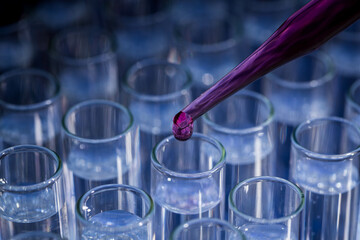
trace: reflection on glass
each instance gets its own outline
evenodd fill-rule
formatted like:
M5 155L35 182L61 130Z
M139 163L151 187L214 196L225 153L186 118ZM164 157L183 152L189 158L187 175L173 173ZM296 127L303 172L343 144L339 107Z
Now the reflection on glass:
M66 110L75 104L85 100L94 99L101 99L116 100L118 92L118 77L115 48L114 43L110 35L106 32L102 30L90 28L75 28L77 29L66 30L56 35L54 39L51 51L52 71L58 78L62 87L62 93L64 97L64 104L63 109Z
M300 233L300 216L304 206L304 199L303 192L294 184L282 178L266 176L252 178L245 180L234 187L229 197L229 221L234 225L244 232L247 239L256 240L295 240L299 239Z
M360 129L350 122L342 118L330 117L310 120L299 125L292 136L291 167L290 175L291 179L303 189L305 196L305 207L302 216L304 220L302 227L303 239L326 239L330 240L341 239L356 239L359 203L359 173Z
M65 199L65 191L62 162L56 153L46 148L33 145L20 145L3 150L0 154L0 190L2 194L0 196L0 239L21 239L26 235L33 235L26 232L49 232L66 239L69 237L69 229L67 213L67 205Z
M213 139L201 134L194 133L191 139L184 142L176 140L173 136L167 137L157 144L152 153L151 184L151 195L153 196L155 204L155 215L154 222L156 222L153 227L156 239L168 239L174 228L186 221L197 218L212 217L224 219L224 181L225 151L221 144Z
M233 187L240 182L254 176L275 175L276 165L274 122L274 111L270 102L263 96L254 92L244 90L237 93L219 104L204 115L203 119L203 133L216 139L221 142L227 152L226 161L226 191L225 196L227 197Z
M147 240L153 239L151 233L152 229L154 208L152 200L150 196L138 188L126 185L116 184L109 184L100 186L92 189L86 193L78 200L76 210L77 222L78 230L77 235L78 239L120 239Z
M188 72L182 65L172 63L165 61L153 59L147 59L136 63L127 73L122 85L124 92L122 95L130 110L133 113L135 122L140 127L140 136L141 160L143 189L150 192L150 185L151 151L155 144L172 133L171 127L172 123L171 119L176 114L179 109L191 102L190 86L192 81Z
M310 119L329 116L335 113L336 109L336 98L334 86L336 78L335 70L332 62L328 55L320 52L316 52L299 58L288 63L282 66L265 76L263 83L264 85L264 95L267 96L274 106L277 137L277 176L288 179L289 175L289 167L291 138L291 134L294 128L303 121Z
M22 144L33 144L47 147L61 154L62 148L60 132L61 128L61 112L60 87L53 76L45 71L33 69L23 69L19 70L15 70L5 73L0 76L0 150L12 146Z

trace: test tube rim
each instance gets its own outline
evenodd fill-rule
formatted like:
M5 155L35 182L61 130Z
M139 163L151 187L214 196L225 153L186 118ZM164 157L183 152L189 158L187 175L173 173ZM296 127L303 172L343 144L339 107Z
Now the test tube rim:
M349 104L359 112L360 112L360 102L358 102L356 101L354 95L355 97L355 91L360 88L360 79L359 79L355 82L354 82L347 93L347 100Z
M117 50L115 38L111 33L105 30L94 27L74 27L72 28L63 30L57 33L51 41L50 45L49 56L53 61L60 62L67 65L74 66L85 66L91 64L97 64L103 62L112 60L116 63L117 54L116 52ZM110 44L109 48L104 52L102 52L93 56L88 57L84 58L77 58L65 56L56 48L56 43L64 38L70 33L74 34L78 33L85 34L93 34L94 32L107 38Z
M15 77L13 76L20 75L20 76L23 74L39 76L43 77L53 83L53 84L55 88L53 96L48 99L45 100L37 103L22 105L12 104L4 101L0 99L0 105L7 109L15 111L30 111L39 110L43 108L46 108L54 104L59 101L60 101L61 94L61 87L55 76L43 70L39 69L30 68L27 68L23 69L17 69L11 70L0 75L0 83L10 77Z
M103 143L115 141L120 139L126 136L131 130L135 125L133 116L130 110L124 106L116 102L111 101L102 99L94 99L90 100L87 100L79 103L73 106L63 115L62 122L62 129L65 134L69 137L85 143ZM124 113L128 115L129 119L129 123L128 123L127 127L124 128L122 132L112 137L106 138L97 139L80 137L70 131L67 126L66 122L71 113L85 106L92 105L90 104L105 105L110 106L119 109Z
M256 126L248 128L235 128L225 127L209 119L208 113L206 113L201 117L204 121L204 123L210 126L217 131L220 131L229 134L252 134L263 130L267 127L271 127L270 126L274 121L275 113L273 105L267 97L261 94L252 91L246 90L242 90L238 92L233 96L249 96L254 98L260 101L265 104L268 108L269 112L268 116L265 121L264 121L260 124Z
M209 177L222 170L225 166L225 162L226 154L224 146L217 140L204 134L195 132L192 136L188 141L199 138L215 146L219 150L220 154L220 158L216 164L209 170L193 173L185 173L177 172L166 167L157 160L156 153L157 149L165 143L172 141L179 141L172 135L165 138L156 144L152 150L151 155L151 165L155 168L162 174L171 177L187 180L194 180L203 179Z
M28 150L36 150L48 156L53 158L53 160L57 161L57 167L55 171L49 179L41 182L29 185L23 186L16 186L5 184L0 184L0 189L4 190L8 192L18 193L35 192L46 188L56 183L60 178L62 176L63 168L62 160L57 153L45 147L34 145L19 145L11 147L5 149L0 152L0 161L5 156L13 153L20 152L25 152Z
M329 117L317 118L308 120L301 123L294 129L291 135L291 141L292 145L296 150L300 151L308 157L314 160L325 162L338 162L352 160L352 158L360 154L360 145L353 150L346 153L338 154L329 154L317 153L310 150L302 146L297 140L296 135L302 128L314 122L323 121L332 121L341 123L346 124L354 129L358 134L360 138L360 129L355 124L350 121L346 119L334 116Z
M237 184L234 188L230 191L228 199L229 205L229 209L233 211L236 215L240 216L248 221L262 224L266 224L283 223L294 218L298 217L301 212L304 208L305 204L305 196L303 192L300 187L288 180L279 177L271 176L260 176L258 177L254 177L246 179ZM240 188L249 183L254 181L270 181L279 182L285 184L294 190L298 195L300 200L299 204L294 211L286 216L278 218L272 219L257 218L241 212L237 208L233 198L235 192Z
M235 237L241 237L241 239L236 238L236 239L241 240L246 240L246 238L244 234L238 229L227 221L216 218L210 218L206 217L208 218L204 218L194 219L190 220L182 224L175 228L170 237L170 240L177 240L174 238L182 232L180 231L187 228L191 226L189 225L201 223L203 222L208 223L213 223L219 225L224 226L228 229L235 233L236 233L237 236Z
M174 33L176 44L179 46L183 46L185 45L193 51L205 53L209 53L222 51L226 51L230 49L235 48L240 45L240 43L245 39L241 39L242 33L236 29L236 22L237 22L235 17L228 15L230 16L223 16L219 17L215 16L204 16L207 18L213 20L224 20L230 24L228 25L232 27L233 35L232 37L225 40L214 43L208 44L201 44L192 42L187 40L183 38L180 30L179 29L184 27L186 24L190 24L195 21L206 22L206 19L197 17L188 19L184 19L176 24L175 23L174 29ZM233 49L237 52L238 50Z
M133 65L126 71L125 76L121 82L121 85L125 92L138 99L146 101L156 102L167 101L189 94L193 81L191 74L188 68L182 64L174 63L165 60L153 58L150 58L139 61ZM156 66L157 65L162 65L166 66L167 65L172 66L182 71L186 75L186 80L180 89L177 91L165 94L153 95L140 93L128 84L128 79L139 70L145 67L152 66L152 65Z
M81 221L85 225L90 225L98 229L103 229L104 227L108 228L105 230L115 231L119 231L130 230L135 227L144 226L151 221L154 214L154 202L151 196L143 190L134 186L123 184L106 184L104 185L98 186L91 189L85 193L77 200L76 205L76 218ZM140 195L150 202L149 209L144 216L140 222L135 223L128 226L104 226L103 224L96 222L91 222L88 220L86 220L81 210L81 205L86 198L98 193L115 190L120 190L123 189Z
M308 56L314 57L319 60L324 62L324 65L327 71L325 75L321 76L320 78L312 79L309 81L304 82L288 81L286 79L279 77L273 72L268 73L265 77L265 80L273 83L279 85L279 86L288 88L294 90L305 90L315 88L331 82L331 80L335 79L336 75L336 68L334 62L331 57L327 54L321 51L318 51L314 53L310 53L302 57L310 57Z

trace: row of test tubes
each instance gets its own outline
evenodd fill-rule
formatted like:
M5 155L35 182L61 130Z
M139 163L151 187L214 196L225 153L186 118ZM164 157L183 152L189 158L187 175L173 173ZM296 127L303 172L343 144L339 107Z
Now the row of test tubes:
M18 22L0 26L0 240L15 239L182 239L216 239L357 240L359 207L360 100L360 30L357 22L318 50L280 67L222 102L195 122L196 132L190 140L183 142L176 140L171 134L172 117L239 63L254 50L289 16L306 2L285 0L219 1L136 1L116 0L58 1L52 0L34 4Z

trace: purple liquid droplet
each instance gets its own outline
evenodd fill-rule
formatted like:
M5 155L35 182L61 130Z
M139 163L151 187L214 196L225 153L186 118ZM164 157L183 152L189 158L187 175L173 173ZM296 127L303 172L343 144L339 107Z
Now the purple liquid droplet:
M173 120L173 123L172 130L175 138L182 141L188 140L192 135L193 131L193 120L190 115L184 112L180 111L180 112L176 114Z

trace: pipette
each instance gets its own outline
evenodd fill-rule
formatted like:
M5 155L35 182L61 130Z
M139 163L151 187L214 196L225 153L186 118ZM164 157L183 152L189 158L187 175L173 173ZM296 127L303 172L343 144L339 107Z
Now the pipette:
M172 129L174 136L179 140L186 140L191 137L193 130L193 121L225 99L267 73L284 64L296 58L306 54L317 48L339 32L360 18L360 0L312 0L307 4L288 18L262 45L243 61L206 91L175 115Z

